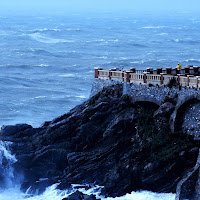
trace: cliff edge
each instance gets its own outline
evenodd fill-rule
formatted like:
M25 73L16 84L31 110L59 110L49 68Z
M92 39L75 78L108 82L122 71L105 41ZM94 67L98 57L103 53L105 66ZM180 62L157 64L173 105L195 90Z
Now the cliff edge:
M78 183L94 184L104 186L101 193L107 196L120 196L135 190L148 190L156 192L176 192L177 185L188 172L196 165L199 149L199 141L195 141L192 137L182 132L181 125L173 135L170 131L169 120L175 106L173 102L167 101L160 106L150 102L138 102L132 103L128 95L122 95L122 84L117 84L105 88L101 91L82 104L77 106L69 112L49 122L45 122L40 128L33 128L29 125L23 124L2 127L0 134L0 140L13 142L11 148L18 161L14 165L15 173L24 175L22 186L22 190L25 190L31 186L33 191L38 190L42 192L46 186L59 182L59 188L64 189L69 188L71 184ZM195 194L195 187L199 187L198 176L197 172L191 180L191 189L186 190L181 196L193 199L197 192Z

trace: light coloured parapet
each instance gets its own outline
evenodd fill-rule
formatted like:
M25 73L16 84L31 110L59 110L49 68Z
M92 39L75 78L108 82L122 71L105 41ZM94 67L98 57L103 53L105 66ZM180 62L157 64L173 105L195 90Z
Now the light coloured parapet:
M196 88L199 88L200 84L200 79L198 76L182 74L174 75L162 73L156 74L153 70L152 73L144 70L132 70L128 71L122 70L123 71L118 71L115 69L106 70L95 68L95 78L107 80L123 81L124 82L140 84L144 84L163 85L167 85L171 79L175 79L179 85L184 86L188 86ZM167 70L163 70L161 71L165 71Z

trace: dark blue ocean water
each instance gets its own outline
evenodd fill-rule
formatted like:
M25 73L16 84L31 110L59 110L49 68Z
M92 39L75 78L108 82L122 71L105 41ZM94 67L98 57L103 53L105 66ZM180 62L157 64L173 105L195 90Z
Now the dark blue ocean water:
M0 17L0 125L22 123L28 123L34 126L39 126L45 121L51 120L56 117L67 112L76 105L86 100L89 96L93 79L93 71L94 67L101 67L105 68L118 67L122 65L126 68L133 67L144 69L148 67L175 67L179 61L183 66L189 64L200 65L200 19L192 14L177 14L157 15L147 14L143 15L131 13L122 14L102 13L100 14L78 14L50 16L35 15L25 16L6 15Z

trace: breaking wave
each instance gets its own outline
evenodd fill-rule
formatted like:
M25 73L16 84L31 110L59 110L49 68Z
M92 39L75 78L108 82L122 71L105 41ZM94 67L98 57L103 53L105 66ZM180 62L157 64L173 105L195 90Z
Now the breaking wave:
M96 186L92 188L88 189L83 188L79 189L74 188L75 184L72 188L72 190L63 190L56 189L56 188L58 184L54 184L46 189L44 193L40 195L32 195L28 193L28 190L26 193L22 193L19 189L20 188L14 188L8 189L0 193L0 200L51 200L61 200L64 198L66 198L77 190L83 193L84 194L89 195L93 194L94 195L102 200L174 200L175 198L175 194L171 194L171 193L167 194L159 193L155 193L146 191L132 192L131 194L127 194L123 196L114 198L112 197L108 197L106 198L100 195L100 189L103 187Z
M187 44L192 45L196 45L200 44L200 40L187 39L183 39L175 38L176 39L172 39L171 41L177 43Z
M54 44L61 43L70 43L74 42L73 40L59 39L48 37L43 35L39 33L35 33L28 35L33 39L39 42L44 43Z
M193 63L198 64L196 63L200 63L200 60L198 59L188 59L183 61L186 62L190 64Z
M141 29L159 29L166 28L166 26L143 26L145 27L141 27Z

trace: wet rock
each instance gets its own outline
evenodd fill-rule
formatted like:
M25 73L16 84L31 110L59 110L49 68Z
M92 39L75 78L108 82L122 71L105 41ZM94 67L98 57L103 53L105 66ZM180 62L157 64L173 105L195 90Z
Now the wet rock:
M99 200L93 195L87 195L82 193L78 191L75 192L66 198L62 199L63 200Z
M0 135L8 136L13 143L11 149L16 156L18 160L14 165L16 170L24 174L23 190L27 189L31 186L35 190L43 188L54 183L60 183L59 188L64 189L69 188L71 184L94 184L104 186L101 193L107 196L120 196L135 190L149 190L157 192L175 192L177 183L187 170L194 166L198 152L194 150L198 145L184 135L177 134L173 135L169 135L169 117L173 109L173 104L167 103L163 104L159 109L155 104L148 102L133 103L122 97L122 85L115 85L108 88L97 94L82 104L73 108L70 112L44 124L42 127L34 128L28 125L20 125L5 127L1 131ZM77 193L73 198L87 198L83 194ZM38 182L42 178L48 179Z
M157 109L153 116L155 122L155 126L159 131L164 128L168 126L169 121L169 117L170 115L173 111L175 107L174 104L170 103L171 102L167 102L163 104Z

